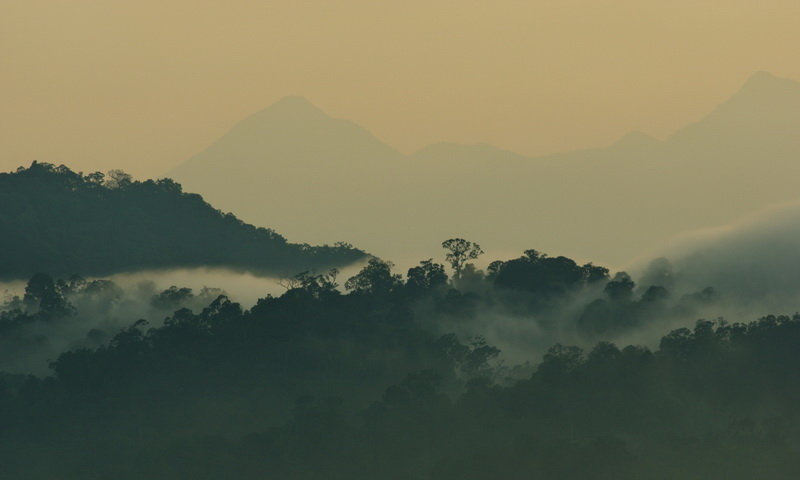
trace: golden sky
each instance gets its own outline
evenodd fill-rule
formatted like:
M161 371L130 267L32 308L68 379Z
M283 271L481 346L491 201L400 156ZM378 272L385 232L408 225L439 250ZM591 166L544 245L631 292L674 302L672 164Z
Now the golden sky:
M66 164L80 170L123 168L138 176L158 176L207 146L240 119L286 95L303 95L333 116L352 119L405 153L435 141L487 142L529 155L608 144L632 129L662 137L700 117L733 93L753 71L766 70L780 76L800 79L800 3L796 0L581 0L524 1L348 0L331 1L279 0L0 0L0 168L7 170L35 159Z

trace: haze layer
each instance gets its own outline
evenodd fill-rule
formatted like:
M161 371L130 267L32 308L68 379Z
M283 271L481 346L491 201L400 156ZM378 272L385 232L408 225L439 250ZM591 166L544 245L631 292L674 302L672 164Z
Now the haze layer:
M229 133L171 173L189 190L203 194L211 203L234 212L256 225L268 225L294 238L317 243L347 240L375 254L394 259L435 255L440 240L454 236L466 236L480 242L487 250L517 252L529 247L613 265L620 265L685 231L726 223L767 206L796 199L795 181L800 165L800 83L761 72L752 75L739 91L698 122L683 128L663 142L641 133L631 133L609 147L544 157L527 157L487 145L436 143L406 157L351 122L332 118L300 97L288 97L239 123Z

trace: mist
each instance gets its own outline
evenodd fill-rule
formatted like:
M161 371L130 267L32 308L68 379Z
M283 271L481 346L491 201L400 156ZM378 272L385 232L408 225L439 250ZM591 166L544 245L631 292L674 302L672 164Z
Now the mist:
M358 443L364 434L379 439L381 449L400 440L407 456L415 450L399 438L428 435L403 422L380 426L407 408L440 422L459 417L450 428L469 428L474 412L461 419L461 409L503 408L505 395L541 395L570 378L577 389L585 373L610 368L608 362L621 362L619 369L656 369L631 382L659 382L659 393L648 404L679 402L686 390L697 396L699 391L670 376L693 358L683 351L710 331L757 332L764 328L790 328L798 319L768 317L764 324L752 320L791 307L800 278L791 274L797 254L790 249L800 216L797 204L769 210L728 227L687 235L650 262L633 262L630 274L531 250L497 260L466 239L454 242L475 253L452 264L454 250L444 249L439 255L451 269L433 259L399 266L374 257L339 271L306 272L280 278L215 268L162 269L49 282L42 277L4 284L2 380L12 394L69 402L93 433L66 450L55 437L36 441L44 451L66 454L73 469L137 470L126 455L104 440L108 428L127 438L125 448L136 448L146 466L160 472L157 458L174 447L224 466L218 448L236 457L271 442L314 440L312 453L330 443ZM656 430L691 435L725 423L725 415L707 415L704 404L697 406L701 423L678 417L649 425ZM609 454L603 447L594 447L598 420L592 415L578 422L570 448L587 448L591 459ZM539 429L550 442L573 414L551 407L537 412ZM740 397L744 410L782 414L779 392L768 394L771 404L757 408ZM654 453L665 449L645 431L624 434ZM238 463L259 473L274 461L274 457L240 459ZM136 411L136 417L103 417L108 401L123 411ZM762 289L738 274L750 271L754 278L775 281ZM313 457L303 462L319 462L343 472L348 462L330 464ZM101 459L85 457L81 448L106 452ZM769 420L757 419L758 428L771 433ZM516 428L497 418L493 424L511 432ZM9 463L22 472L25 454ZM595 412L598 404L589 402L578 411ZM602 427L602 431L618 431L616 420ZM625 464L625 454L609 467ZM206 438L199 445L185 438ZM195 457L189 469L204 462Z
M628 269L636 286L634 299L641 297L649 286L669 288L668 306L649 313L647 321L627 330L588 335L577 323L588 305L604 296L602 288L598 286L570 296L540 312L519 312L514 301L493 305L481 304L467 315L439 315L423 302L415 308L426 327L443 334L453 332L464 338L482 338L502 351L497 361L507 366L535 364L551 345L558 343L588 347L600 340L656 348L663 333L674 329L690 327L699 319L724 319L729 322L747 322L765 315L777 313L791 314L797 311L800 298L800 252L795 239L800 237L800 203L775 206L728 225L683 234L668 242L667 246L651 249L651 260L639 259L629 263ZM25 331L28 338L41 341L27 356L5 356L4 370L47 374L47 363L64 351L74 348L96 345L137 320L145 319L155 328L176 308L188 308L198 313L221 293L248 309L267 296L280 296L287 290L286 279L226 268L195 268L140 271L103 276L121 290L112 298L70 298L79 312L76 318L62 324L38 325ZM153 307L153 297L172 286L190 288L194 296L163 309ZM485 269L492 260L516 258L510 252L489 252L474 264ZM18 281L1 284L7 300L24 292L25 282ZM337 278L342 290L344 282L365 266L364 261L340 270ZM392 267L398 272L404 272L418 263L407 256ZM714 290L703 302L686 303L686 299L698 295L709 288ZM486 293L484 288L462 284L467 293L474 287L478 293ZM95 333L94 341L86 337L93 329Z
M139 320L146 320L148 327L159 328L165 319L183 307L198 314L221 294L248 310L266 296L279 296L286 292L285 277L274 277L222 268L204 267L198 268L148 270L82 279L89 287L73 293L66 293L65 298L75 309L74 315L52 321L28 323L17 329L11 337L4 338L5 351L0 356L0 372L46 375L50 374L49 363L66 351L82 348L95 348L106 343L123 329L129 327ZM0 282L4 304L2 311L18 308L25 293L26 281ZM359 271L364 262L359 262L337 272L340 278L348 278ZM172 293L159 300L159 295L165 292Z
M541 312L515 312L514 302L503 305L481 305L466 316L443 316L434 313L424 303L417 306L417 313L428 327L441 333L453 332L464 338L482 337L502 351L497 360L508 366L536 363L551 345L558 343L588 347L599 340L656 348L661 337L667 331L692 326L698 320L723 318L729 322L745 322L772 313L791 314L798 310L800 295L800 252L794 239L800 238L800 203L773 207L725 226L686 233L669 242L667 246L650 250L652 260L634 260L628 267L639 298L649 286L667 287L671 292L669 302L673 307L651 312L648 322L625 331L596 335L580 331L578 319L589 304L605 296L600 286L582 291ZM139 319L145 319L156 328L173 310L153 308L153 297L172 286L191 288L194 297L170 306L199 312L220 293L248 309L267 296L280 296L286 291L285 278L221 268L196 268L149 270L106 276L120 291L112 298L71 298L79 313L77 317L64 324L39 325L25 332L32 339L47 339L28 356L6 356L4 367L7 371L46 374L47 364L62 352L74 348L95 345ZM709 287L714 290L713 297L688 309L676 306L685 297L698 294ZM474 264L483 269L493 260L516 258L509 251L488 252ZM25 281L14 281L0 285L7 299L24 293ZM365 260L342 269L337 276L342 291L344 281L354 275L365 265ZM404 272L418 263L409 256L392 265L396 272ZM92 329L104 333L92 341L86 338Z
M798 240L800 233L800 203L787 203L773 206L729 224L686 233L677 237L666 245L654 250L656 256L667 260L658 262L654 265L640 260L631 264L631 271L640 276L654 278L669 278L669 282L681 291L688 291L712 285L725 298L730 307L743 313L730 312L740 321L742 315L772 312L793 313L797 311L800 300L800 251Z
M435 2L303 1L153 2L7 0L0 2L0 463L1 480L265 480L666 480L780 480L800 478L800 175L800 37L798 0L675 0Z

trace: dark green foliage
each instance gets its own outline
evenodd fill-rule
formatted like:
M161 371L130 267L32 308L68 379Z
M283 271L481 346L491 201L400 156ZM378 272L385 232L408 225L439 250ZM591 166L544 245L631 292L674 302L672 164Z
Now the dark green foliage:
M505 388L483 381L473 381L456 401L437 394L435 381L410 378L386 390L381 399L368 409L363 420L341 417L332 428L300 433L288 426L270 433L275 443L290 450L261 448L262 470L285 478L446 479L545 478L574 479L655 479L696 478L711 479L794 478L800 471L794 445L800 436L800 422L795 403L800 393L800 379L788 373L800 367L800 317L768 317L748 325L729 325L704 322L679 335L682 348L656 351L600 344L587 355L575 347L553 347L531 378ZM325 448L301 448L309 443L323 442ZM337 459L327 456L335 446ZM302 464L302 475L292 468ZM246 441L241 448L257 445Z
M152 306L161 309L175 311L180 304L193 297L193 293L191 289L187 288L179 288L175 286L171 286L154 297L151 301Z
M60 359L59 381L76 389L71 394L90 404L92 411L69 407L86 434L101 424L105 427L78 443L94 447L92 455L65 445L36 450L35 455L55 459L62 453L69 460L50 470L50 478L81 478L88 473L117 478L134 478L146 471L149 478L219 478L223 471L241 478L325 479L329 478L384 479L418 478L437 479L551 478L656 479L687 478L719 479L792 479L800 470L794 446L800 437L800 419L796 411L800 382L794 373L800 366L800 317L768 317L747 325L701 322L693 329L669 334L658 351L600 343L588 354L575 347L556 346L547 353L533 376L508 387L497 386L485 377L475 377L458 398L443 394L441 373L426 369L412 372L384 390L368 408L354 410L338 396L299 396L284 425L230 438L211 433L208 416L194 419L200 432L167 442L131 429L124 417L111 414L123 406L99 392L110 389L129 398L136 390L129 385L86 380L86 375L70 376L69 372L88 372L100 362L77 352ZM35 381L8 379L18 387L1 389L0 401L12 409L41 417L31 409L66 401L53 398L59 387ZM160 341L155 334L132 330L120 335L102 358L117 375L130 376L111 354L147 358L152 347L136 346ZM124 407L127 414L171 403L176 389L195 398L210 387L186 389L185 381L157 393L157 398L138 397L137 404ZM200 341L209 325L199 318L178 320L170 326L171 350L181 349L178 337ZM175 436L179 425L171 421L163 425L139 425ZM48 413L51 423L44 431L76 424ZM28 472L16 457L7 462L15 472ZM186 367L186 374L212 364L203 361ZM23 407L21 394L36 400L37 407ZM128 438L107 442L114 431L127 432ZM310 386L324 382L317 375L306 377ZM245 416L257 419L259 412L254 404ZM176 368L167 356L158 364ZM206 382L214 382L215 374L205 371ZM5 424L12 426L21 424L8 418ZM248 372L236 369L237 379ZM176 328L187 329L176 338ZM21 474L15 478L35 478Z
M495 284L500 287L532 293L545 297L562 295L575 290L586 284L606 280L608 273L607 269L589 264L582 266L577 265L573 260L562 256L556 257L549 257L534 250L529 250L521 257L492 267L495 273Z
M387 295L402 284L402 276L391 273L392 264L376 258L371 258L366 266L357 274L345 282L345 288L349 291L360 294Z
M316 247L290 243L274 231L245 224L231 214L225 214L207 204L199 195L183 193L179 184L169 179L133 181L129 175L115 170L107 177L99 173L84 175L73 172L66 167L34 162L29 168L0 175L0 274L4 278L24 278L42 270L58 275L73 274L106 274L123 271L177 267L215 266L271 273L295 272L307 269L346 265L364 257L364 253L346 244Z
M444 286L447 282L448 278L443 265L434 262L431 258L420 262L420 265L409 269L407 275L406 287L414 293L433 290Z
M618 272L611 281L606 284L604 291L610 300L617 302L630 300L633 295L635 284L628 274L624 272Z
M718 295L711 289L678 297L667 283L637 287L627 274L609 277L607 269L529 250L521 258L492 264L488 276L465 263L456 282L448 282L443 266L428 260L409 270L406 280L391 272L391 264L375 258L346 283L348 294L337 289L336 273L303 272L283 281L287 291L279 297L267 296L247 311L224 296L172 287L150 298L156 309L176 308L162 323L134 322L96 345L71 349L54 359L51 377L0 374L0 463L9 479L151 478L156 479L278 478L291 480L332 479L575 479L790 479L800 475L797 447L800 442L800 316L768 316L748 324L701 320L663 336L657 348L618 345L603 339L615 333L631 334L661 318L692 315L697 305L709 305ZM581 346L556 342L532 367L509 368L501 362L500 350L481 337L463 338L442 331L447 321L467 322L498 313L521 312L521 318L555 317L538 325L542 336L569 330L588 340ZM6 333L32 322L70 323L89 294L114 299L118 288L106 281L61 280L38 274L30 280L24 299L11 300L1 318L15 324ZM576 301L569 317L558 308ZM185 306L205 297L204 309Z

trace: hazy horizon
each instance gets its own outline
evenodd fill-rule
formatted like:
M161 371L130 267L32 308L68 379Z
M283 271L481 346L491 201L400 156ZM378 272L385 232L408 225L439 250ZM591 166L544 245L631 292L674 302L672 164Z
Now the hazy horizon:
M184 190L199 193L216 208L231 212L255 226L272 228L296 242L329 243L344 240L406 268L423 258L437 255L440 239L459 234L483 243L495 258L511 258L529 246L620 269L637 265L692 232L723 227L797 198L787 188L799 149L792 135L798 117L792 113L800 94L800 82L759 70L696 122L690 122L662 140L635 130L598 148L576 149L547 156L529 156L483 142L434 142L408 155L381 139L356 120L338 118L303 96L291 94L235 123L222 136L188 160L151 178L172 177L184 184ZM485 230L485 222L496 215L490 203L483 208L485 219L473 206L459 214L456 202L450 207L457 221L448 221L446 209L403 206L403 187L435 203L474 200L459 187L434 193L456 168L461 182L528 205L533 223L522 230L507 221L502 230ZM580 196L600 195L622 207L630 194L650 196L631 211L646 223L616 222L613 212L599 213L568 197L569 188ZM706 204L688 214L689 221L675 217L677 210L649 211L653 207L662 208L686 188L706 188L721 167L729 178L716 199L698 191L686 201L701 201ZM566 224L558 220L559 212L542 209L539 200L553 194L562 197L561 213L573 218ZM585 243L580 232L598 222L618 231ZM544 194L532 197L523 191L540 180L544 172ZM298 196L292 193L310 180L317 193ZM524 190L507 189L505 185L523 180ZM763 157L774 163L772 169L758 169ZM753 175L764 177L757 189L752 187ZM403 217L418 228L404 229ZM729 146L740 141L745 150ZM387 196L377 203L375 195Z
M781 77L800 78L800 62L791 62L800 34L791 22L800 11L796 1L728 1L722 9L717 2L546 2L380 2L271 2L262 5L249 2L104 2L85 0L70 3L13 0L0 5L1 104L4 110L0 132L0 167L7 170L34 160L63 163L82 171L123 169L139 177L157 177L208 146L238 121L288 95L303 95L334 117L352 119L405 154L435 142L486 143L526 155L540 155L608 145L631 131L641 131L661 139L710 112L756 71L765 70Z
M633 132L603 147L534 158L486 144L437 143L406 156L378 138L360 123L337 118L302 97L288 97L243 119L211 145L168 173L190 191L199 193L215 207L232 212L247 222L273 228L294 240L315 243L350 242L378 256L400 262L435 256L440 240L459 235L478 242L488 251L514 254L529 248L617 267L625 266L686 232L724 225L774 205L796 200L792 183L798 170L800 115L800 82L761 71L751 75L711 111L663 140Z

